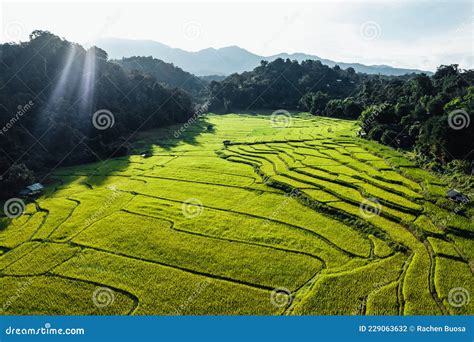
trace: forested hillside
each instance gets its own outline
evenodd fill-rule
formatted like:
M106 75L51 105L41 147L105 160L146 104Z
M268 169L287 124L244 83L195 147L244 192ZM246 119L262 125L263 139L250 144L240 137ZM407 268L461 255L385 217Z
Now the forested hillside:
M136 56L153 56L159 59L179 66L185 70L201 77L209 75L229 75L235 73L239 73L250 70L258 66L262 60L271 62L280 58L301 61L310 60L317 60L330 67L338 65L342 68L352 68L361 73L389 75L403 75L409 73L430 73L430 72L417 69L410 69L394 67L387 65L366 65L354 62L340 62L321 57L315 54L299 53L289 53L283 52L268 56L256 54L236 45L227 46L219 48L208 47L197 51L187 51L180 48L175 48L157 41L116 38L107 37L94 40L93 44L107 51L111 58L118 59ZM284 45L281 50L288 48Z
M210 99L210 111L225 112L266 109L271 110L279 109L307 111L315 115L360 120L361 136L379 141L387 145L414 151L417 160L435 170L446 168L471 173L474 153L474 126L470 124L474 103L474 71L458 69L457 65L441 66L433 76L414 74L396 77L357 73L351 68L344 70L338 66L328 67L319 61L309 60L302 62L279 59L272 62L264 61L252 71L232 75L221 81L207 82L173 65L151 57L134 57L110 62L106 52L96 47L86 49L45 31L33 31L28 42L0 45L0 120L4 126L0 130L0 187L3 196L8 196L22 186L47 177L48 173L59 165L72 165L127 154L127 145L134 132L184 122L193 116L193 101L204 102Z
M130 72L107 60L107 52L94 47L87 50L45 31L35 31L30 36L30 41L17 44L12 43L0 45L0 119L3 126L0 130L0 194L8 196L22 186L35 180L40 180L59 164L65 165L89 162L125 154L127 150L127 142L135 131L186 121L192 114L192 100L184 91L177 89L167 89L158 84L154 77L136 71Z
M344 70L337 66L331 68L316 61L309 60L301 63L294 61L279 59L270 63L263 61L260 66L251 71L232 75L220 82L213 81L210 85L213 110L227 112L255 109L273 109L278 108L308 111L315 115L353 119L359 119L362 127L361 135L394 147L414 150L418 160L437 170L454 160L465 160L464 164L456 162L457 167L471 173L474 156L474 125L469 125L474 107L474 70L460 70L456 65L440 66L433 76L414 74L396 77L356 73L352 68Z
M318 61L311 60L305 61L300 64L296 61L278 59L273 62L262 61L260 65L252 71L239 74L233 74L221 82L212 81L210 87L213 100L212 107L216 110L228 111L250 109L274 109L278 108L293 109L298 109L301 100L305 94L321 91L331 98L347 98L356 92L365 75L356 73L353 69L342 70L338 67L331 68Z
M161 60L151 57L136 57L124 58L115 61L125 69L130 71L137 70L145 74L151 75L156 78L157 82L165 86L173 88L181 88L189 93L193 96L198 98L202 98L208 95L208 91L207 82L190 73L185 71L171 63L167 63Z

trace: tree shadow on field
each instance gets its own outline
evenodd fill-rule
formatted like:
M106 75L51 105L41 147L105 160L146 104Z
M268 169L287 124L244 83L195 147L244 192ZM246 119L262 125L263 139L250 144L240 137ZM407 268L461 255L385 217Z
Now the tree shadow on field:
M175 147L184 143L194 146L200 145L196 138L205 133L215 133L214 126L209 122L205 116L202 116L195 120L162 128L152 130L138 133L133 144L134 149L144 149L153 145L157 146L164 149L169 152Z
M99 208L103 208L107 203L113 199L114 185L110 180L111 177L117 177L126 180L134 180L142 171L145 175L150 165L162 165L163 160L169 161L171 156L177 155L172 151L175 147L185 144L199 147L198 137L204 134L215 134L214 127L204 116L185 126L184 123L137 133L125 138L127 151L126 155L107 158L99 161L77 165L67 166L58 165L57 168L45 170L43 174L37 177L36 181L41 182L45 187L42 195L31 197L24 197L17 195L26 203L34 202L38 210L48 212L52 209L56 210L51 203L46 204L45 200L54 196L60 191L67 190L57 198L73 201L80 205L81 201L77 198L82 196L81 192L98 187L104 188L108 182L110 192L96 191L88 191L85 196L91 196L91 200L96 201ZM2 212L4 202L0 201L0 232L9 228L13 221ZM78 145L72 153L77 153L79 158L86 151L90 152L90 148L85 145ZM7 250L0 245L0 256ZM94 215L94 208L91 208L91 215ZM104 195L111 196L107 199ZM76 193L81 195L76 197Z
M140 168L140 164L149 162L153 162L154 158L160 158L160 155L172 154L173 149L179 145L186 144L193 146L199 146L198 137L205 133L208 134L215 134L214 126L203 116L193 121L189 121L185 123L134 133L127 137L123 137L126 142L123 146L126 147L127 153L123 156L111 157L103 160L91 163L71 166L61 167L55 170L48 178L51 184L55 183L55 186L45 191L45 195L52 195L56 189L67 187L70 184L76 182L91 188L97 186L103 185L110 176L127 176L127 171L133 166Z

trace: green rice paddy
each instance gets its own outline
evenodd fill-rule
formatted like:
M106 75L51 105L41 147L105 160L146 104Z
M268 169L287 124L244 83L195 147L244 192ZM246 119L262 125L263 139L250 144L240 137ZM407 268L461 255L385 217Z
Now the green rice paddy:
M239 314L275 315L411 315L474 314L473 296L474 228L472 218L442 206L446 185L438 177L418 168L398 152L356 137L356 122L299 114L293 116L287 127L273 127L269 115L209 115L187 127L176 139L179 126L142 133L132 143L134 154L93 164L56 169L51 176L52 180L41 197L27 200L24 214L14 219L2 215L0 235L1 314L24 315L30 314L204 315ZM141 157L143 151L151 151L151 158Z

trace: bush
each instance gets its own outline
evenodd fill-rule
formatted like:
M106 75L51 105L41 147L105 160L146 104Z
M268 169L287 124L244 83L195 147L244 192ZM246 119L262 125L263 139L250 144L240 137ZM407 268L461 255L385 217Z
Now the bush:
M6 172L4 176L0 181L0 195L1 199L6 199L15 195L17 191L21 188L31 184L34 182L34 175L32 171L27 168L24 164L13 164Z
M381 138L381 142L384 144L392 146L398 146L397 142L396 141L398 134L396 131L391 130L387 130L382 134Z

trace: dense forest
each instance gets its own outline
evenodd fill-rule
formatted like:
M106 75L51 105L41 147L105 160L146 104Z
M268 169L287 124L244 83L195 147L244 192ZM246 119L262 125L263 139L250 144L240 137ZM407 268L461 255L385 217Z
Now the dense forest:
M415 151L417 160L435 170L439 170L450 163L465 172L472 172L472 162L474 158L474 125L469 125L473 115L474 103L474 70L460 70L457 65L440 66L434 75L430 77L424 74L414 74L395 77L357 73L351 68L344 70L337 66L331 68L318 61L309 60L301 63L294 61L280 59L270 63L262 61L260 66L251 71L232 75L220 82L214 81L210 83L212 110L225 112L280 108L291 110L302 110L317 115L361 120L361 136L395 147Z
M383 82L379 85L369 81L364 84L358 98L365 108L360 117L363 129L369 138L374 139L391 146L415 150L418 160L435 169L454 160L465 160L464 166L465 170L471 172L474 158L474 125L469 124L473 116L474 104L474 71L470 70L466 71L458 69L457 65L440 66L432 78L422 74L415 76L404 82L397 79Z
M135 131L186 121L193 113L192 98L181 89L171 89L161 86L153 76L143 74L137 71L129 71L108 60L106 52L95 47L86 50L79 45L67 41L45 31L33 31L29 41L16 44L11 43L0 45L0 148L0 194L6 198L28 183L41 180L52 169L58 166L82 163L127 154L127 141ZM99 110L102 115L93 116Z
M130 71L137 70L141 72L153 76L162 85L166 87L176 88L177 87L186 91L194 97L198 99L204 99L208 94L208 82L190 73L185 71L171 63L167 63L161 60L148 56L150 57L136 57L124 58L114 61L125 69Z
M362 81L364 74L358 74L351 68L344 70L338 67L330 68L319 61L309 60L300 63L294 61L278 59L272 62L262 61L260 66L251 71L232 75L220 82L214 81L210 83L211 96L213 100L212 105L212 110L229 112L250 109L273 109L277 108L292 109L298 109L302 98L307 94L321 92L332 98L346 98L355 92ZM301 108L307 111L311 108Z
M454 165L463 172L471 172L474 158L474 125L470 125L474 104L474 70L460 70L456 65L440 66L434 75L416 74L397 76L369 75L355 72L352 68L329 67L314 59L301 62L279 59L272 62L263 61L254 70L222 78L211 76L207 79L201 79L173 65L151 57L134 57L109 61L106 52L96 47L86 49L45 31L34 31L27 42L0 45L0 135L0 192L3 197L9 196L27 183L42 179L52 169L60 165L78 164L128 154L128 140L138 131L183 122L194 116L195 103L209 103L209 111L224 112L269 109L282 109L307 111L316 115L360 120L361 126L360 135L394 147L413 151L419 162L435 170ZM95 123L97 113L104 115Z

